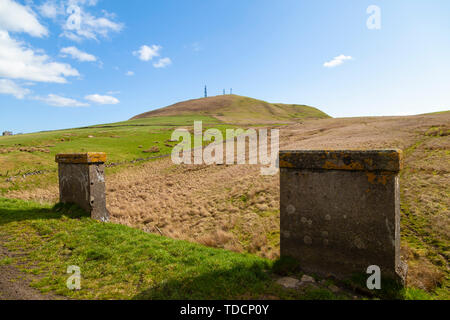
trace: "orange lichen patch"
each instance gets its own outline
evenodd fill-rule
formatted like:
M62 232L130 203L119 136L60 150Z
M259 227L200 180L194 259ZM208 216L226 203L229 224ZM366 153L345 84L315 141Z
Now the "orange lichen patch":
M389 180L395 176L390 172L384 172L380 173L366 172L367 177L370 184L381 184L386 185Z
M375 182L376 177L377 177L375 173L371 172L366 172L368 178L368 182L372 184L376 183Z
M292 155L291 153L282 153L284 154L280 154L279 159L279 166L282 168L293 168L296 166L288 160Z
M394 177L393 176L392 173L388 172L383 172L382 174L378 175L378 180L377 178L378 183L380 183L384 185L386 185L389 180Z
M384 153L380 152L380 156L385 157L389 159L388 161L392 162L394 165L397 164L399 170L403 169L403 151L401 150L393 150L392 152Z
M332 170L363 170L364 168L364 166L359 162L351 161L350 164L347 165L342 163L338 163L330 161L326 161L323 166L323 169Z
M365 158L367 159L364 159L364 161L368 166L373 167L373 159L369 158Z
M89 153L63 154L57 154L55 158L55 161L59 163L83 164L90 163L102 163L106 162L106 153L100 152L87 152Z
M283 160L280 158L279 162L279 166L282 168L295 168L295 165L288 161Z
M397 160L402 158L403 157L403 153L402 150L396 150L398 149L391 151L393 152L385 153L385 154L393 160Z

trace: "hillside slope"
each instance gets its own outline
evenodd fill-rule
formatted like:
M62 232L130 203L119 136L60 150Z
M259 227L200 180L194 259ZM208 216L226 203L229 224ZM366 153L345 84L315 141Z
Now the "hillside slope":
M194 115L209 116L226 123L241 124L252 124L256 123L261 124L282 122L287 123L298 122L299 120L315 118L329 118L329 116L316 108L304 105L269 103L261 100L235 95L224 95L212 97L190 100L177 103L164 108L151 111L135 116L131 120L146 118L166 116Z

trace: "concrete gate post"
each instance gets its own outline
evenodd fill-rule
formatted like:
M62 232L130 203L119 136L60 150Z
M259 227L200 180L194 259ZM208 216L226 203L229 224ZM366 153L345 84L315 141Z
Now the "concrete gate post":
M400 261L400 218L399 173L403 164L401 151L395 150L341 151L311 150L309 151L280 151L280 216L281 222L280 239L281 255L297 258L303 271L325 276L333 276L339 279L346 279L352 275L366 273L368 266L375 265L380 267L382 277L391 277L404 283L406 275L406 265Z
M105 182L105 171L106 153L84 153L82 154L57 154L55 160L58 164L60 203L75 203L85 210L90 213L92 218L99 221L105 222L109 222L109 213L106 207Z

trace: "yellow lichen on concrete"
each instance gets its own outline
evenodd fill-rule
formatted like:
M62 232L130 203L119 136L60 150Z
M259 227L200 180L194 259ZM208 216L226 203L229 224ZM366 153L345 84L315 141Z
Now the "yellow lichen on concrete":
M388 183L388 179L389 180L393 177L392 173L388 172L383 172L382 174L378 175L378 182L384 185L385 185Z
M297 151L280 151L280 167L285 168L292 168L318 170L337 170L360 171L378 171L382 170L387 171L398 172L402 167L402 152L399 150L336 150L332 151L328 150L301 150Z
M326 161L323 166L323 169L330 170L363 170L364 168L362 164L358 162L351 161L351 163L347 165L345 164L340 164L330 161Z
M365 158L367 159L364 159L364 161L368 166L373 167L373 159L369 158Z
M281 155L280 156L279 161L279 165L280 167L289 168L293 168L296 166L290 162L283 159L288 158L291 156L291 153L285 153Z
M280 158L279 164L281 168L294 168L295 166L291 163L287 161L285 161L281 159Z
M54 160L58 163L70 163L75 164L98 163L102 163L106 162L106 153L100 152L87 152L89 153L85 153L63 154L57 154Z
M367 177L370 184L381 184L386 185L387 183L393 176L391 172L386 172L376 173L368 171L369 172L366 172Z

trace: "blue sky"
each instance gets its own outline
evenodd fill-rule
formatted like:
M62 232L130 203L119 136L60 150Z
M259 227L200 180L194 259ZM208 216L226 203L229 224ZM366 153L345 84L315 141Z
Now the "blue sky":
M184 100L201 97L206 83L210 95L221 94L223 89L233 88L233 93L273 102L308 104L319 108L335 117L383 115L404 115L450 110L450 0L397 0L393 1L337 0L319 1L283 0L208 0L132 0L128 1L110 0L0 0L0 131L28 132L81 126L125 120L137 114ZM376 29L367 27L368 18L372 23L381 22ZM370 5L375 5L379 11L366 12Z

